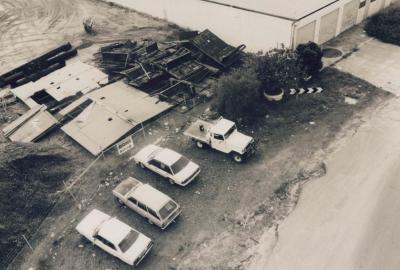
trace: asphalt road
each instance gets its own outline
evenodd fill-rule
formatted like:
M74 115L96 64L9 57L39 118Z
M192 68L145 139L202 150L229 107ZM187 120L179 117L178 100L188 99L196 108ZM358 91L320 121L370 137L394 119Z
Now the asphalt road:
M327 159L327 175L306 185L297 207L293 212L279 227L277 231L271 230L265 233L258 251L258 256L249 269L256 270L312 269L337 270L365 270L380 269L391 270L399 269L400 259L398 252L400 248L400 199L399 195L400 187L399 177L400 169L400 99L394 98L363 117L365 123L348 139L342 142L342 146ZM400 49L395 46L390 46L373 41L339 66L352 68L350 70L365 76L364 71L375 69L375 77L371 80L385 84L388 75L395 71L395 66L385 65L394 55L400 57ZM366 67L361 64L375 50L379 50L379 65ZM392 86L399 77L391 76Z

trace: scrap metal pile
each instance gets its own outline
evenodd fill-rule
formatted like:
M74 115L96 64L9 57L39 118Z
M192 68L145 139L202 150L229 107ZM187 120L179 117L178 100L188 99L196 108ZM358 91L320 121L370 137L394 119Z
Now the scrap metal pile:
M16 142L35 142L59 126L69 136L95 156L105 151L126 134L140 127L145 123L195 95L195 89L205 79L226 69L240 59L240 53L244 46L235 48L225 43L207 30L186 41L161 44L151 41L145 41L141 43L128 41L109 45L100 49L102 61L100 65L105 72L87 64L77 61L71 61L66 65L65 60L78 53L68 43L46 53L23 65L0 76L0 88L11 84L11 89L6 88L13 96L27 105L29 109L26 113L2 129L5 136ZM126 78L127 84L121 81L111 82L109 75Z
M182 101L182 97L186 95L193 96L195 93L195 87L205 79L218 73L225 70L240 60L241 52L246 46L242 45L236 48L227 44L211 32L206 30L185 41L163 43L159 43L152 41L145 41L140 43L129 41L112 44L101 48L101 62L100 66L110 75L116 76L121 75L126 78L128 84L145 91L152 95L156 95L161 99L172 103L178 104Z
M36 81L41 78L51 73L56 70L61 68L65 66L65 61L70 58L76 55L78 51L69 43L60 46L47 52L36 58L24 64L5 73L0 76L0 88L9 85L13 88L20 86L32 81Z

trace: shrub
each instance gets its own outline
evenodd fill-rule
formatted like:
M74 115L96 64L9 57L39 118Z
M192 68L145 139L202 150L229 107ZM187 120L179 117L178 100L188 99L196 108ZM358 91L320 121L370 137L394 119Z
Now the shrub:
M291 50L284 48L279 49L275 49L268 52L263 55L259 55L254 58L257 77L261 84L261 89L271 95L275 95L281 93L281 89L287 88L298 87L303 81L306 76L307 75L299 62L297 54Z
M235 121L239 121L242 119L247 119L254 116L259 98L259 91L260 83L257 79L253 69L248 69L243 68L232 71L232 73L222 76L219 80L216 86L218 97L216 105L218 111L222 116Z
M323 54L323 53L321 49L316 43L312 42L307 42L309 43L297 45L296 52L298 56L298 60L300 64L304 69L304 70L308 76L314 76L320 71L323 66L322 60Z
M386 42L395 44L400 45L400 8L392 8L384 11L373 16L370 19L365 26L365 30L367 34L380 40Z

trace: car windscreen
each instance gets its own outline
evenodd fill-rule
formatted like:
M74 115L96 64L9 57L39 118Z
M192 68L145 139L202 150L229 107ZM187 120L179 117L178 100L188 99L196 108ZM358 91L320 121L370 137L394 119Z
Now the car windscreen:
M234 125L225 133L224 137L227 138L236 130L236 125Z
M124 254L135 242L139 236L139 235L136 231L130 230L130 231L126 237L120 242L119 247Z
M186 158L182 156L182 157L175 162L171 167L174 174L175 174L179 173L182 169L186 167L189 162L190 161Z
M160 215L162 219L163 219L167 218L170 214L174 212L178 206L177 205L175 202L171 201L169 201L159 212Z

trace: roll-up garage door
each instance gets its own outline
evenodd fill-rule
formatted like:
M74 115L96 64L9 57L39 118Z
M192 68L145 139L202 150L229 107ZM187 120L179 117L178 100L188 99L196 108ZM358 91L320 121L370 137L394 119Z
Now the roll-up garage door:
M344 6L342 23L341 32L342 32L350 28L356 24L358 13L359 4L359 0L354 0L348 3Z
M319 37L319 43L321 44L329 40L334 37L335 37L336 33L337 24L339 12L339 9L336 9L321 18L321 23Z
M316 21L314 21L310 23L297 29L296 34L296 41L295 45L306 43L310 41L314 41L315 31L316 25Z

